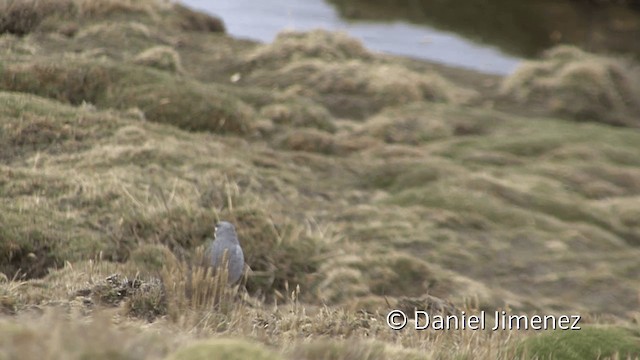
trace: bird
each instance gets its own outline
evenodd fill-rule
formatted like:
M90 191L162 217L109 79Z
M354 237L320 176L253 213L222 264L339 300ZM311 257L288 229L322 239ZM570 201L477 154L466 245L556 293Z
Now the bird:
M216 270L225 265L222 261L227 261L228 277L228 284L235 284L242 276L245 264L243 251L240 245L234 225L226 221L219 221L215 227L214 240L209 247L207 253L207 258L210 262L210 265Z

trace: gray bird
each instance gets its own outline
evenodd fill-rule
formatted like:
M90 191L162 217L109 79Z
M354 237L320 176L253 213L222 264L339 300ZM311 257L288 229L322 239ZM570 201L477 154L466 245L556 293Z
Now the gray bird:
M238 240L234 225L225 221L220 221L215 228L215 238L207 252L207 257L214 269L218 269L220 266L224 266L223 261L223 257L226 251L226 258L228 261L228 283L233 284L237 282L242 275L244 268L244 256L243 251Z

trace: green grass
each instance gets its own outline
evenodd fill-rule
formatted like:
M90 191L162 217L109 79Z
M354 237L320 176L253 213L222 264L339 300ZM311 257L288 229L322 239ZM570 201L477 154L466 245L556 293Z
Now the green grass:
M620 327L596 327L590 326L577 331L563 331L559 330L551 331L527 339L520 345L522 354L528 359L565 359L569 360L578 359L599 358L603 359L608 358L633 359L640 356L640 334L638 329L631 329Z

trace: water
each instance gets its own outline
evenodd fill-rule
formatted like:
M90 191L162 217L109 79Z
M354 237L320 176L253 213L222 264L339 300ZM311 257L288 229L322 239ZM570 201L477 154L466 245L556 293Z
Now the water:
M185 5L220 16L224 21L228 32L231 36L269 42L273 41L277 33L283 30L308 30L320 28L331 30L345 31L352 36L359 39L370 49L381 52L412 57L480 71L487 73L504 75L512 72L522 60L506 54L494 47L475 43L453 33L441 31L427 26L415 25L403 22L348 22L340 18L334 8L322 0L267 0L263 1L247 0L181 0Z

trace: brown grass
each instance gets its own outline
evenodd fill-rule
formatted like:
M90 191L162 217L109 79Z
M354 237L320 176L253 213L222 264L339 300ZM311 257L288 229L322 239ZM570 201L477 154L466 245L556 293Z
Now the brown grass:
M247 64L253 67L279 67L287 63L301 60L307 58L312 58L321 59L327 61L342 61L352 59L359 59L364 60L371 59L372 55L368 50L364 48L361 42L343 33L336 33L323 30L315 30L310 32L283 32L279 34L273 43L262 46L258 48L247 56L246 60Z
M367 133L388 143L402 143L414 145L433 140L449 137L454 134L453 123L443 118L444 117L432 108L435 106L427 106L423 103L415 103L401 109L390 109L374 116L368 120L365 127Z
M298 127L311 127L330 132L336 132L336 127L332 120L330 113L323 106L319 105L312 101L307 101L301 100L299 101L291 101L283 103L277 103L268 105L260 109L260 116L271 120L275 124L280 125L284 128L291 126Z
M141 109L148 120L173 124L191 130L207 130L219 132L236 132L245 133L251 131L249 121L254 111L235 97L222 91L214 91L208 87L199 83L183 81L139 67L121 67L107 61L90 61L76 57L29 63L7 65L0 79L0 86L8 90L32 93L77 105L87 101L102 107L112 107L123 109L134 107Z
M183 71L180 56L173 48L169 47L157 46L159 47L153 47L143 51L134 58L134 63L176 73L182 73Z
M150 334L145 334L140 328L124 325L119 325L109 318L108 314L99 314L89 319L76 315L66 316L55 311L48 311L42 316L35 316L31 314L25 314L17 318L0 320L0 331L2 335L0 342L2 346L1 356L8 359L23 359L27 360L43 358L59 359L82 358L105 359L158 359L168 352L168 349L176 347L177 339L164 335L161 343L157 337Z
M523 65L512 75L505 79L501 90L504 95L512 98L519 102L536 106L543 106L548 112L568 116L576 120L601 122L617 125L639 127L637 119L640 114L640 86L640 70L631 63L623 59L589 54L573 47L561 46L548 51L541 60L529 62Z
M220 359L239 360L245 359L268 360L277 360L282 358L275 353L267 349L262 345L243 340L235 339L211 339L193 343L192 344L182 347L166 359L185 360L198 360L211 359L216 360Z
M301 87L305 89L299 95L309 96L323 104L334 114L340 116L361 118L376 112L384 106L425 100L464 103L469 101L475 97L474 91L460 88L434 73L420 73L374 59L373 55L364 49L360 42L343 34L334 34L324 31L319 30L306 33L282 32L273 43L261 46L244 57L244 67L250 74L246 81L252 84L295 91Z
M48 0L28 0L24 1L14 0L3 0L0 4L0 28L0 34L9 33L11 34L22 35L28 34L38 27L45 18L53 14L62 14L67 13L72 14L77 11L76 4L71 0L62 0L58 1Z
M456 86L434 73L421 74L395 65L377 64L368 64L359 60L351 60L344 62L328 62L318 59L287 62L276 71L256 70L248 81L263 86L275 86L282 89L295 85L302 85L311 92L311 96L340 116L346 116L359 118L377 112L381 107L418 101L425 101L464 103L474 98L474 92ZM368 105L367 109L361 109L358 102L366 100Z
M554 347L554 342L566 340L568 352L590 349L584 359L636 348L640 233L636 207L639 193L638 132L595 123L578 123L561 118L523 116L469 105L483 85L465 78L469 90L428 67L370 53L345 36L326 33L283 35L276 45L261 45L203 31L182 30L170 4L146 9L146 3L122 1L112 8L101 2L83 18L45 17L29 36L0 35L0 61L0 358L155 358L196 356L214 351L272 358L509 359ZM582 314L585 327L606 323L599 343L587 331L569 339L557 334L516 331L391 331L385 321L386 312L395 307L449 312L505 309L516 314ZM211 239L214 223L223 219L235 223L249 269L240 287L228 287L224 275L202 266L202 253ZM180 54L181 73L133 63L136 55L155 46ZM78 27L74 34L51 33L66 25ZM574 59L572 51L555 57Z
M154 23L163 22L176 28L187 31L214 32L225 32L223 21L213 16L193 10L178 4L173 4L157 0L145 0L141 1L127 0L27 0L3 0L0 4L0 33L10 33L18 35L25 35L37 30L49 31L54 30L69 31L69 26L75 27L77 22L88 22L116 17L134 20L143 18ZM76 31L71 31L71 35ZM168 16L170 20L166 20Z
M223 33L226 31L224 23L221 19L210 15L203 12L194 10L180 4L173 4L172 11L177 15L176 24L178 28L185 31L206 32L218 32Z
M286 132L279 140L281 148L298 151L314 152L326 154L334 154L339 151L336 144L335 140L331 134L313 129L303 129Z

